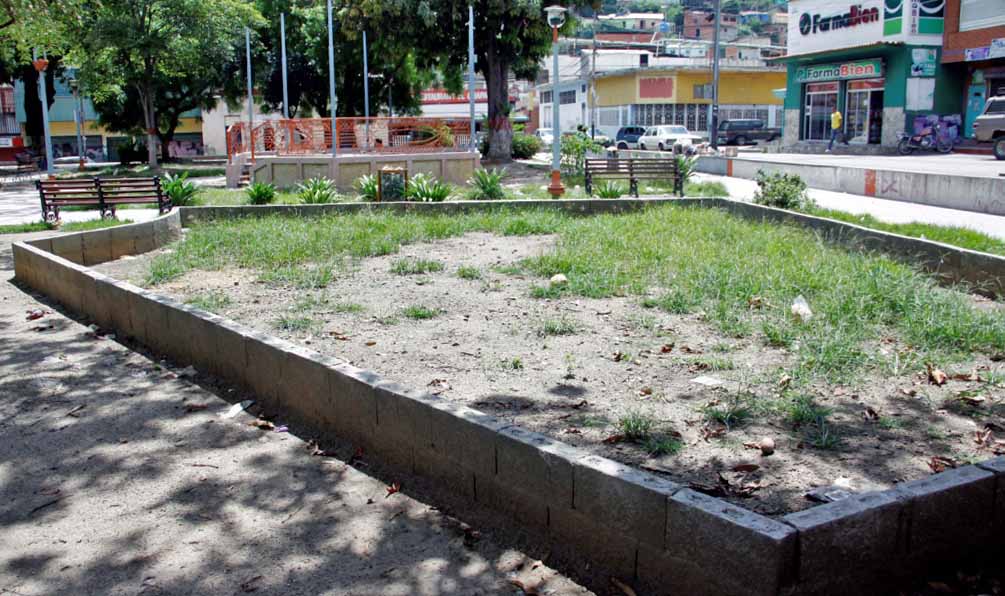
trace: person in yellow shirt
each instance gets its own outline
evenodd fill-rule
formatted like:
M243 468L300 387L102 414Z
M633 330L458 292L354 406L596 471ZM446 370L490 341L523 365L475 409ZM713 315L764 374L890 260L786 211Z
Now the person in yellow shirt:
M831 115L831 134L827 152L831 152L835 141L841 133L841 130L843 122L843 117L837 106L835 106Z

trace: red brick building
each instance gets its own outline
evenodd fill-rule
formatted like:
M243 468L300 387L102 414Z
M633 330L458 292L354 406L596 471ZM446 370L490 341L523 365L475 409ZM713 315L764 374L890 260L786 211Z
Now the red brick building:
M685 12L681 35L687 39L696 39L708 41L713 41L714 35L714 14L710 11L689 10ZM734 41L738 35L738 28L737 15L724 13L720 15L720 42Z
M944 43L942 62L957 71L961 79L964 110L964 136L972 136L972 122L983 110L987 98L996 95L1005 96L1005 0L946 0Z

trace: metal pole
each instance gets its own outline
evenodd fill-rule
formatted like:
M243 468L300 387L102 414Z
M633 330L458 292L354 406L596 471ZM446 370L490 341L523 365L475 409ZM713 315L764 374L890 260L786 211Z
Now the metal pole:
M45 71L36 69L38 76L39 96L41 104L46 160L46 171L50 174L54 173L53 156L50 132L50 127L48 115L47 94L45 83ZM37 58L37 54L35 49L32 51L33 63Z
M721 13L720 0L715 0L715 24L713 40L713 98L711 119L709 132L711 148L717 151L718 143L718 131L719 91L719 55L720 33L720 17Z
M285 38L285 13L281 13L280 17L281 23L281 50L282 72L283 107L284 118L289 119L289 105L288 94L287 71L286 41Z
M475 151L478 149L476 132L475 86L475 65L476 57L474 49L474 14L473 5L469 4L468 41L468 87L470 119L470 137L469 142L471 151Z
M249 128L248 137L252 163L254 162L255 154L255 150L253 132L254 127L253 114L253 100L252 77L250 46L250 29L246 27L245 31L246 35L246 58L247 80L247 94L249 121Z
M369 105L369 83L368 60L368 48L366 31L364 30L362 34L363 48L364 86L364 108L366 145L368 149L370 145L370 123L369 118L370 114Z
M84 171L84 144L81 132L83 118L77 85L75 82L72 86L72 92L74 100L74 110L78 151L78 171Z
M553 26L553 65L552 88L553 121L552 132L552 150L553 154L552 161L551 184L547 190L554 198L558 198L565 192L561 182L560 165L560 147L561 143L559 85L558 28Z
M590 92L591 91L590 101L591 111L590 109L591 132L591 138L595 140L596 132L597 108L596 71L597 49L596 26L594 20L593 30L591 76Z
M331 152L333 157L337 157L337 136L336 121L337 103L336 86L334 74L334 55L333 34L332 11L332 0L327 0L328 41L329 76L330 82L330 95L331 125L332 145Z

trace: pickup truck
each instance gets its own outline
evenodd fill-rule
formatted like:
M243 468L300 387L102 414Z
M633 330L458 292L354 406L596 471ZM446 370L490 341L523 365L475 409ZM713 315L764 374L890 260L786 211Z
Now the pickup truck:
M725 120L720 123L718 133L718 143L722 145L746 145L758 140L769 142L781 136L781 130L777 128L769 128L765 126L763 121L755 119L736 119L732 120Z
M982 114L974 120L974 136L977 141L993 143L993 151L997 160L1005 160L1005 96L997 96L989 99Z

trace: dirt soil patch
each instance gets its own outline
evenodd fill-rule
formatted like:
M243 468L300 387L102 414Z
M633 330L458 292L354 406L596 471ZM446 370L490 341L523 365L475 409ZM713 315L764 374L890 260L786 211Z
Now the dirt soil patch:
M293 289L259 281L256 271L234 268L217 271L192 271L155 289L249 325L345 360L414 388L422 389L610 458L649 470L771 516L813 506L809 493L876 490L1005 451L1005 401L999 385L1005 368L995 357L977 356L963 368L943 371L915 367L893 375L875 370L843 386L817 381L800 389L814 398L806 403L788 395L782 406L795 356L790 350L766 346L762 337L730 338L707 320L705 312L678 314L641 306L639 296L590 299L580 297L530 298L543 281L522 271L520 261L553 250L555 236L502 237L488 233L469 233L457 238L403 246L398 254L359 260L355 271L318 290ZM144 278L154 253L99 266L103 272L135 282ZM439 262L443 269L404 275L423 260ZM879 341L866 348L886 354L892 348Z

